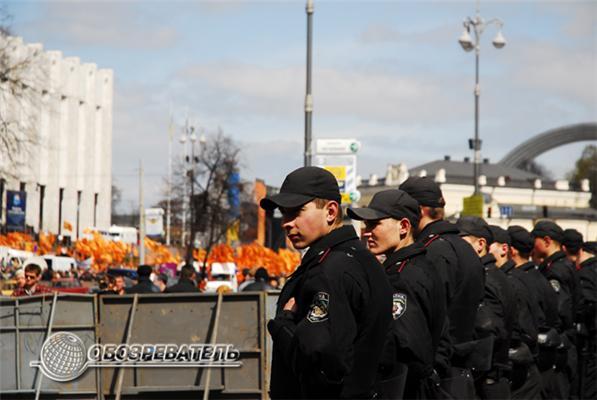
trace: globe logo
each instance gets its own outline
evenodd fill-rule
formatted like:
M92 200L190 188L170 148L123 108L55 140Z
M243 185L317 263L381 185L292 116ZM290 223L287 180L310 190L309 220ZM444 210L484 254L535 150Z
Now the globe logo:
M44 374L51 379L57 381L67 381L72 380L80 376L87 369L87 360L86 347L80 338L74 334L69 332L58 332L51 335L44 343L41 350L41 369Z

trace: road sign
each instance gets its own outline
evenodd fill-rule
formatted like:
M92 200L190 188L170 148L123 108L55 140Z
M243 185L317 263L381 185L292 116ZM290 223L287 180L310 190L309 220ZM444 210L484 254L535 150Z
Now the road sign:
M356 154L360 147L360 143L355 139L316 139L316 149L315 153L320 154Z
M484 203L482 195L470 195L472 196L463 198L463 207L462 216L472 216L483 217L483 205Z

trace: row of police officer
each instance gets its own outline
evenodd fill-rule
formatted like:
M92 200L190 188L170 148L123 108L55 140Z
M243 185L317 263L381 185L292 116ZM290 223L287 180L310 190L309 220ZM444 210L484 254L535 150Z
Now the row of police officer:
M427 178L410 178L397 190L388 190L376 194L367 207L348 210L350 218L365 221L366 248L351 226L343 226L338 183L328 171L314 167L303 167L287 175L278 194L262 199L261 206L266 209L280 208L287 237L297 249L307 249L300 265L288 280L280 295L276 315L267 325L274 342L270 394L272 398L489 398L566 398L575 362L571 351L577 339L562 315L573 312L572 324L578 322L580 297L578 279L563 281L548 276L556 260L551 253L537 251L551 267L528 267L529 249L518 246L521 241L536 247L545 242L557 244L539 223L534 231L535 239L521 228L504 231L477 218L463 218L455 225L443 220L444 201L439 185Z

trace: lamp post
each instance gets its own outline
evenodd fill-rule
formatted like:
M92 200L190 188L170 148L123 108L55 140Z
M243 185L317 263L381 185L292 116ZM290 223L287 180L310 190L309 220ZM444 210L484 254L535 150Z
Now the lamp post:
M193 251L195 236L195 207L194 200L195 166L199 161L199 157L195 156L195 144L197 141L197 136L195 132L195 128L193 126L187 127L186 132L181 141L186 142L187 138L190 143L191 152L190 157L186 154L185 160L189 167L187 171L187 174L189 178L190 190L189 204L190 210L189 226L190 234L187 248L186 261L187 264L192 265L193 259L192 255ZM205 137L202 133L199 139L200 151L202 146L206 141Z
M463 21L464 30L458 41L464 50L468 52L475 50L475 85L474 89L475 107L475 118L474 139L469 139L469 148L474 151L474 195L480 194L478 178L480 173L481 151L481 141L479 138L479 101L480 95L479 72L480 44L480 40L483 33L486 28L491 25L496 25L498 29L497 34L492 42L496 49L501 49L506 45L506 41L501 32L503 23L500 19L496 18L486 21L479 15L479 2L477 2L476 14L474 18L468 17ZM474 33L474 43L470 35L471 29Z
M313 104L311 91L312 89L312 31L313 25L312 20L314 9L313 0L307 0L306 8L307 20L307 44L306 67L306 86L305 109L305 132L304 155L304 166L310 166L312 162L312 151L311 147L312 137L312 118Z

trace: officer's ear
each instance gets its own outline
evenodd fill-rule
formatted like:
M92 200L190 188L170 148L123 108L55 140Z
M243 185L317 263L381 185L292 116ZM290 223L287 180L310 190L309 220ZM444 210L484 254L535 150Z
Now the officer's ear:
M407 218L402 218L399 222L399 230L400 238L404 238L406 237L410 234L412 234L412 226L410 222Z
M487 240L485 238L479 237L478 237L476 241L477 245L477 249L475 249L479 255L482 255L487 254L488 250Z
M341 210L338 202L331 200L332 201L328 201L325 207L326 211L326 222L330 225L334 225L338 221Z

